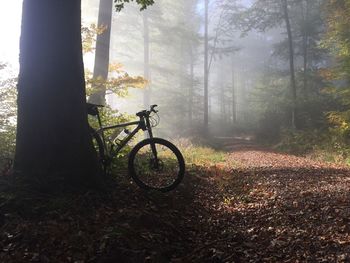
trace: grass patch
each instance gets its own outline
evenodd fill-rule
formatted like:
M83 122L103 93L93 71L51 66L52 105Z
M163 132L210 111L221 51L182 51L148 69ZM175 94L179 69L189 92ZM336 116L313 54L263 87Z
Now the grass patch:
M219 164L223 164L228 165L233 164L229 157L229 154L223 151L214 149L214 148L202 145L198 145L193 143L188 139L178 139L175 143L178 147L182 153L185 159L187 165L191 165L208 166L208 167Z

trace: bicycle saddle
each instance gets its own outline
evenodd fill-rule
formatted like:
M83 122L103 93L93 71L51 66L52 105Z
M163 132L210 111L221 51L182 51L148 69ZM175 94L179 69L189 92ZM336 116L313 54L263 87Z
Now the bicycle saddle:
M89 115L96 116L98 113L98 107L104 107L104 105L99 105L88 103L86 103L87 107L87 112Z
M137 111L136 116L141 117L141 116L145 116L147 112L148 111L144 110L139 112L138 113Z

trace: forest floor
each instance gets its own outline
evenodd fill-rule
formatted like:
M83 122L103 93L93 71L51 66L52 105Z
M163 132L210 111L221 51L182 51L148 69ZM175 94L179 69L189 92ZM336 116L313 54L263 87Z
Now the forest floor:
M163 262L350 262L350 170L345 167L311 161L305 158L275 152L259 146L244 138L217 138L223 150L224 158L213 163L197 162L188 165L184 181L175 191L165 194L142 191L128 181L121 181L104 193L89 191L56 195L32 193L27 192L17 196L8 191L0 191L0 262Z

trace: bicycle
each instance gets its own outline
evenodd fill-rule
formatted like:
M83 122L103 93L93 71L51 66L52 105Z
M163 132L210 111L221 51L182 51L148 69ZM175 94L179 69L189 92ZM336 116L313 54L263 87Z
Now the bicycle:
M155 127L159 122L159 115L156 109L157 105L152 105L149 110L143 110L135 114L140 120L108 126L103 126L98 108L104 106L87 103L88 114L97 117L99 128L96 130L90 127L90 130L99 159L105 174L110 166L114 157L120 152L137 133L141 130L148 133L148 137L135 145L129 153L128 162L128 173L134 181L140 188L148 190L157 190L163 192L171 191L181 183L185 173L185 161L179 149L173 144L165 139L159 138L153 136L152 127ZM107 138L105 134L106 130L121 129L125 136L124 138L120 138L115 133ZM154 120L153 115L158 116L158 120L152 126L151 121ZM131 131L125 128L129 126L137 126Z

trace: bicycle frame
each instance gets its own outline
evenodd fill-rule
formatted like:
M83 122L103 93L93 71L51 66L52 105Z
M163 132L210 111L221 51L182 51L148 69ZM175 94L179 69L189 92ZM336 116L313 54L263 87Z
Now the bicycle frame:
M107 126L103 126L98 108L103 106L87 103L87 113L92 116L97 117L99 128L95 130L90 125L89 129L95 148L97 157L104 175L110 175L113 167L113 159L139 131L142 130L148 134L145 139L137 143L131 150L128 156L128 173L138 186L147 190L158 190L165 192L172 190L180 183L184 176L185 170L185 162L181 153L175 145L165 139L153 137L152 127L154 127L159 123L159 116L156 109L157 105L151 105L149 110L143 110L135 114L140 120ZM164 148L172 153L172 156L176 163L170 162L170 166L171 170L167 171L165 170L169 162L165 161L168 157L158 153L157 150L163 150ZM170 175L174 173L174 180L169 181L169 176L164 177L166 185L158 184L163 180L159 180L165 172ZM146 175L156 176L155 181L143 178L145 168L146 170ZM120 129L125 129L126 136L115 136ZM134 126L131 132L127 131L125 127ZM117 129L113 132L109 131L106 135L105 131ZM141 172L138 168L141 159ZM146 168L144 166L145 160L148 164ZM155 120L153 113L158 117ZM109 135L112 132L111 137L105 137ZM176 169L173 169L174 165L176 165ZM157 184L152 186L152 182Z
M149 119L149 117L141 116L139 121L136 121L124 123L108 126L102 126L102 124L99 113L97 115L99 126L100 128L95 132L100 135L102 139L103 145L107 155L112 158L130 141L135 134L141 130L146 131L148 131L149 137L149 138L153 138L152 128ZM105 136L104 132L108 130L110 130L118 128L124 128L130 126L134 126L132 125L137 125L120 144L117 144L115 149L113 149L113 146L108 147ZM155 156L157 159L157 155L155 146L153 144L152 149L152 150Z

